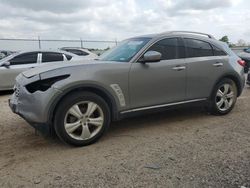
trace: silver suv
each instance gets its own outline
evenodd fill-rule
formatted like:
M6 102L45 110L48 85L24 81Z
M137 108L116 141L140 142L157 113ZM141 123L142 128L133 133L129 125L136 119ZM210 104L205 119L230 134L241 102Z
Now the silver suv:
M32 69L19 75L16 80L15 91L9 102L12 111L20 115L28 122L39 130L55 132L61 140L69 144L80 146L88 145L98 140L108 128L111 121L115 121L133 114L164 109L168 107L199 102L203 102L211 113L218 115L224 115L231 111L243 89L245 80L243 68L245 63L235 55L225 44L214 39L211 35L200 33L176 31L159 34L155 34L136 37L125 40L117 46L101 56L99 60L95 60L83 63L78 62L72 63L64 63Z

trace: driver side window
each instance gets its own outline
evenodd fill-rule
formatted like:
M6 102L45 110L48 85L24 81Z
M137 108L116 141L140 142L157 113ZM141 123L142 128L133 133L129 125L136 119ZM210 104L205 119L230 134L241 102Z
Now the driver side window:
M164 39L157 42L147 50L150 51L156 51L162 54L162 60L168 60L181 58L179 54L179 42L177 38L167 38L169 39Z

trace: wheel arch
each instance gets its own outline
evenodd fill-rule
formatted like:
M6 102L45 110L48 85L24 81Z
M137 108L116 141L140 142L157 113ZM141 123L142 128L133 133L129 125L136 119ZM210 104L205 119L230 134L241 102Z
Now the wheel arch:
M229 73L231 74L225 74L218 79L216 81L213 87L212 91L210 95L210 97L213 92L215 86L223 79L227 78L233 80L235 82L237 89L237 96L238 98L241 94L244 86L242 86L239 76L235 75L237 74Z
M56 109L57 109L60 102L61 101L67 96L74 92L83 91L93 92L94 93L99 96L103 98L108 105L111 111L111 120L119 120L117 108L117 104L114 98L110 93L109 91L102 87L94 85L87 85L83 84L85 85L78 85L68 88L60 95L54 100L48 112L49 114L49 118L48 120L50 125L52 125L53 120Z

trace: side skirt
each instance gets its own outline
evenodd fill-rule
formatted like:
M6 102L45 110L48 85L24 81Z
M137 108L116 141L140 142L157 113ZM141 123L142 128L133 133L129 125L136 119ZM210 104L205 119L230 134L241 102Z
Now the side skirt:
M197 99L185 101L178 102L151 106L144 107L132 109L131 110L121 111L119 114L119 119L123 119L125 118L137 116L145 114L155 113L164 111L187 107L188 106L202 106L207 104L207 98L203 98L201 99Z

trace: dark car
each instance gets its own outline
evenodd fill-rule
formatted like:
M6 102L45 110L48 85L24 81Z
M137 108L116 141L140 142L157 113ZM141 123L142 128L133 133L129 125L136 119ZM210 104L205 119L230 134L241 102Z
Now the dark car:
M247 80L246 84L247 83L249 86L250 84L250 73L248 73Z
M248 73L250 66L250 48L245 48L247 49L243 49L243 51L238 53L237 55L243 60L246 62L245 69L244 68L245 73Z

